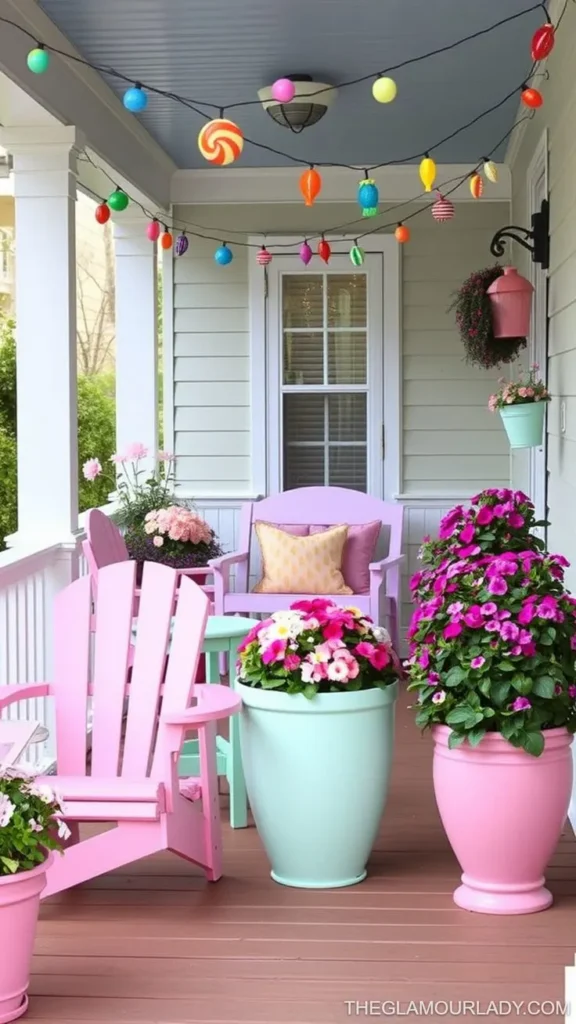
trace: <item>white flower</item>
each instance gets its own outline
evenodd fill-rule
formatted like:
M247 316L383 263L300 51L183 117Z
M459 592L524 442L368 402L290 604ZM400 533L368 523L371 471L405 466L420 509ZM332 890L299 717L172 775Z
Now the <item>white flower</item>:
M376 640L380 643L391 644L391 639L390 635L387 630L382 627L376 626L371 629Z
M6 827L10 822L16 807L5 794L0 794L0 827Z
M56 799L53 791L50 786L43 784L39 785L33 782L28 789L31 795L38 798L47 804L53 803Z
M348 681L349 677L349 670L348 666L344 660L338 659L329 664L328 669L328 678L332 681Z
M32 832L43 832L43 826L37 822L33 817L29 822L29 827Z
M58 834L59 838L65 841L69 839L71 835L71 831L64 820L58 820Z

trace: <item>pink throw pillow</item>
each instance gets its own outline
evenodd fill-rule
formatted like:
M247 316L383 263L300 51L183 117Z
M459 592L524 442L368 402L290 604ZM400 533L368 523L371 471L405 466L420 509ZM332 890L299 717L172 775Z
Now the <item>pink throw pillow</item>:
M273 526L277 529L281 530L293 536L301 537L309 535L310 528L309 525L291 524L290 525L270 523L265 522L265 525ZM253 526L256 526L259 521L255 521Z
M369 592L370 586L370 578L369 565L373 561L381 530L382 524L380 520L365 524L349 525L348 536L344 549L342 567L342 573L346 584L356 594L364 594ZM329 526L309 526L310 534L324 532ZM289 529L284 526L280 529Z

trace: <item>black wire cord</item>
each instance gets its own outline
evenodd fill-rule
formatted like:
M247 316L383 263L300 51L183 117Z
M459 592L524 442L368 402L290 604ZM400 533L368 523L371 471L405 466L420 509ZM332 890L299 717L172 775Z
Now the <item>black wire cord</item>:
M103 75L131 85L137 84L148 92L177 102L207 121L214 116L198 108L205 106L217 111L222 117L227 109L248 107L261 104L259 100L240 101L226 105L191 99L173 92L160 89L146 83L140 79L136 81L111 66L95 64L83 58L43 43L24 27L8 18L0 17L0 24L6 24L20 31L39 47L73 62L90 68ZM396 70L437 56L490 33L540 9L548 19L547 9L543 2L538 2L483 29L477 31L441 47L407 59L399 63L351 80L344 81L325 90L319 90L306 98L311 98L327 91L346 88L377 78ZM387 166L412 162L438 148L501 107L524 88L527 81L533 76L535 64L531 72L500 101L486 109L462 126L418 153L366 167L368 173ZM302 158L248 138L244 137L245 143L303 166L328 167L340 167L355 171L359 169L349 164L318 161ZM567 1L558 22L563 18Z

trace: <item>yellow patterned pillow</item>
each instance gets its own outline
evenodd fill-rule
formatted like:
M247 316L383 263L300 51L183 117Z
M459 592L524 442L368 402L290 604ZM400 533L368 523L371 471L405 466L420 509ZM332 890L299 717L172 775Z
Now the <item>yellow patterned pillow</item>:
M261 551L263 576L254 589L254 593L330 595L348 595L354 592L345 584L341 569L344 548L348 533L348 526L340 525L320 533L307 536L295 536L264 522L255 522L255 528Z

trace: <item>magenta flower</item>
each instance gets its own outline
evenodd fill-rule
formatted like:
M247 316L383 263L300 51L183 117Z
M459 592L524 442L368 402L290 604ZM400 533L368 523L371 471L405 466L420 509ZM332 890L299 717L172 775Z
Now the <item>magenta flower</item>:
M482 606L482 615L488 617L492 617L497 614L497 605L493 602L488 602Z
M518 615L518 622L522 625L526 625L531 622L535 615L535 611L534 607L532 603L525 605L520 611Z
M381 670L387 667L390 663L390 654L387 648L383 645L378 645L368 660L374 669Z
M518 512L512 511L508 516L507 522L511 528L516 529L521 529L524 525L525 521L523 516L521 516Z
M464 616L464 621L468 627L475 629L483 628L484 622L481 608L477 605L472 605Z
M549 595L544 597L538 606L536 612L538 616L543 619L548 619L555 620L558 612L558 605L556 600L553 596Z
M262 662L265 664L270 664L276 661L283 661L286 652L287 644L286 640L274 640L262 653Z
M576 652L576 634L571 636L570 641L571 649Z
M482 667L485 663L485 658L481 656L477 656L471 660L471 668L478 669Z
M465 545L471 544L474 539L475 535L475 531L474 527L472 523L468 523L460 533L459 536L460 541Z
M301 659L297 654L291 653L285 656L284 663L284 667L288 672L294 671L301 665Z
M463 559L467 559L475 556L479 554L481 550L480 546L476 544L471 544L457 549L455 553L456 553L459 558Z
M465 606L462 602L454 602L449 605L447 609L448 613L452 616L456 616L463 611Z
M335 619L334 620L326 622L322 629L323 635L326 640L335 639L340 640L342 639L344 630L342 622Z
M568 693L571 698L574 699L576 698L576 685L572 684L568 687Z
M514 701L511 706L511 710L518 712L527 710L531 709L532 705L530 701L526 697L518 696Z
M500 576L494 576L489 581L487 590L488 589L489 593L499 596L504 595L508 590L508 586L505 580Z
M424 650L418 659L418 663L421 668L426 669L428 668L430 661L430 656L428 650Z
M375 649L375 645L367 641L363 641L355 646L354 653L358 656L368 658L372 655Z
M485 526L490 524L494 517L494 512L489 506L485 505L478 510L476 517L476 521L477 525L481 526Z
M500 633L502 627L499 621L495 619L487 621L484 628L487 632Z
M433 671L428 674L428 680L429 685L436 685L440 680L440 675L436 672Z
M460 635L462 631L462 627L460 623L453 622L449 624L445 628L443 632L443 636L445 640L449 640L455 638Z
M500 631L503 641L514 641L518 638L520 631L517 625L510 621L506 621L502 623Z

